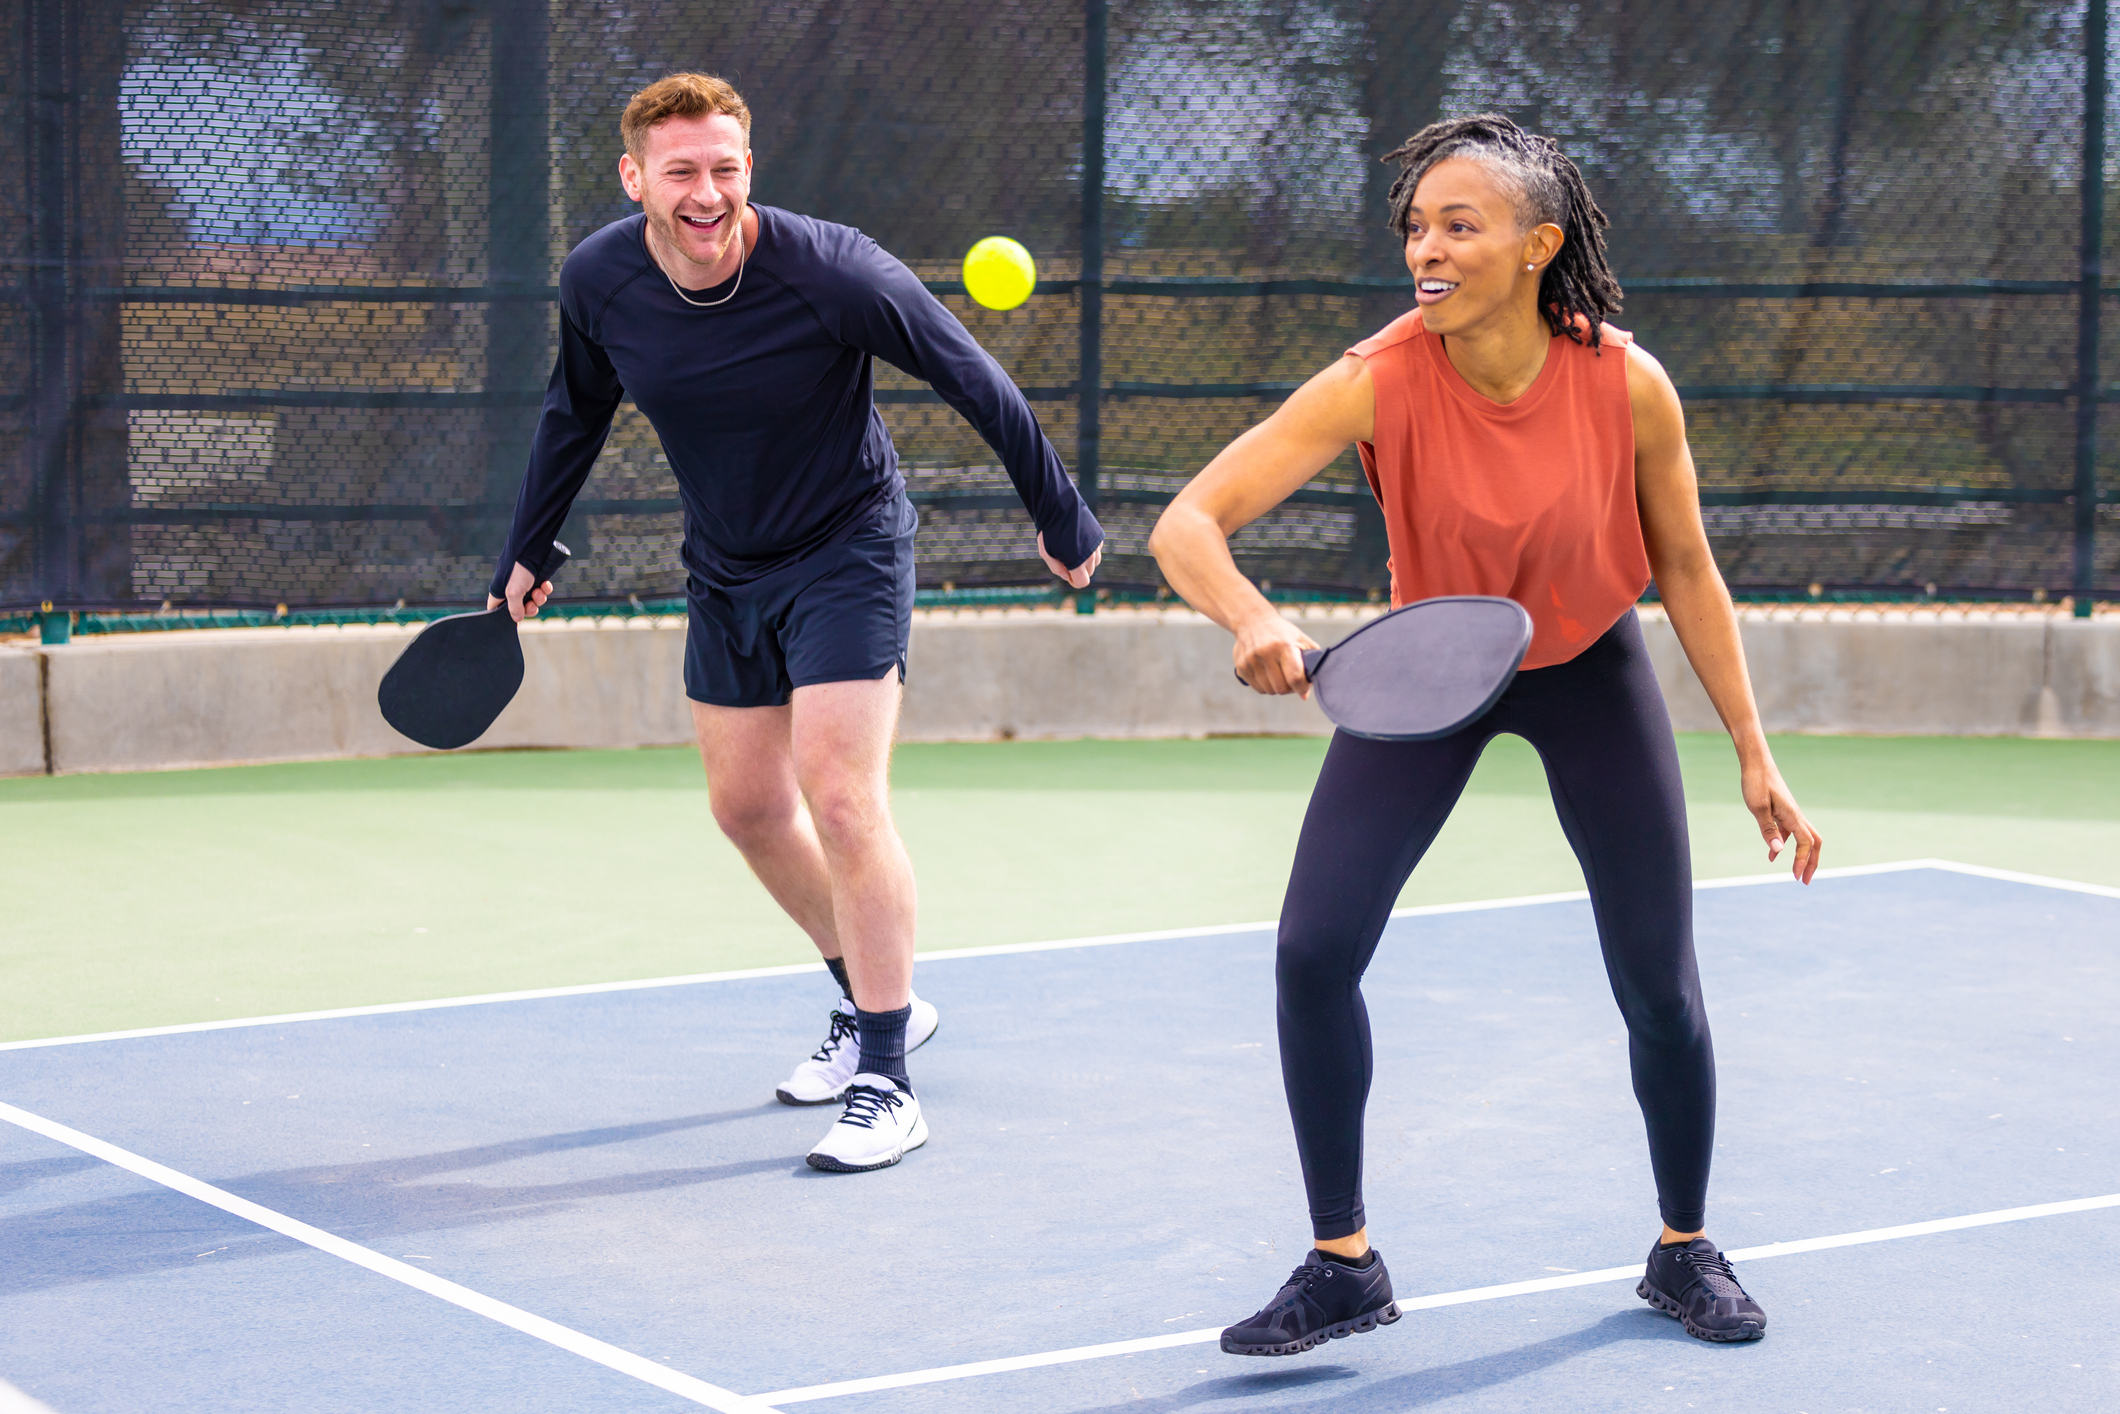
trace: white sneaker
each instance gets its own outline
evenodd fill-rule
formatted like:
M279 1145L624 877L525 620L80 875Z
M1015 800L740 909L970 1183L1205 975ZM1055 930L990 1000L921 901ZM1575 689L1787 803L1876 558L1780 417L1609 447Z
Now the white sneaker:
M911 1015L907 1025L906 1052L910 1053L917 1049L934 1035L939 1026L939 1013L936 1007L914 995L910 995Z
M829 1172L864 1172L895 1165L909 1151L926 1143L929 1135L917 1097L888 1078L870 1072L855 1075L847 1087L845 1112L806 1158L810 1167Z
M832 1009L827 1037L812 1055L797 1065L790 1077L776 1089L776 1097L784 1104L802 1106L826 1104L839 1100L858 1068L859 1044L853 1003L843 998Z
M784 1104L800 1106L820 1105L840 1101L859 1067L859 1044L853 1003L843 998L833 1008L827 1038L811 1056L799 1064L789 1078L776 1089L776 1097ZM931 1038L939 1026L938 1008L914 995L911 999L912 1014L907 1027L906 1049L909 1053Z

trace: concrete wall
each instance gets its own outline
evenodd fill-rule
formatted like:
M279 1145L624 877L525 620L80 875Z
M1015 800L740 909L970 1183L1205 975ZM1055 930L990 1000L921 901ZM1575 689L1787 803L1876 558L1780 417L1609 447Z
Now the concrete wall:
M1762 718L1771 731L1832 733L2120 736L2120 620L2002 613L1953 616L1816 611L1799 614L1754 611L1743 616L1743 639ZM1721 725L1668 623L1658 614L1645 622L1645 634L1678 729L1711 731Z
M40 657L34 652L0 647L0 776L42 773L46 770Z
M380 720L374 689L413 630L378 626L337 629L251 629L82 638L55 648L0 647L0 774L42 773L47 722L53 771L111 771L418 752ZM1743 615L1743 636L1765 722L1773 731L2120 736L2120 616L2081 621L2048 614L1751 611ZM923 613L916 618L901 738L910 741L1088 736L1130 737L1326 732L1323 716L1301 700L1260 698L1234 682L1225 632L1188 611L1124 611L1090 616L1024 611ZM525 689L478 745L482 747L625 747L689 742L692 728L681 685L683 621L642 619L540 623L525 631ZM1678 728L1713 731L1719 724L1662 615L1648 612L1644 628ZM1297 619L1319 642L1333 643L1375 611L1344 609Z
M915 628L899 739L929 741L1023 737L1163 737L1214 734L1327 734L1331 728L1315 706L1296 697L1264 698L1241 685L1233 674L1230 636L1211 622L1191 613L1137 612L1100 614L928 615ZM1302 616L1296 621L1321 644L1335 643L1362 621L1352 610L1338 616Z
M416 630L407 626L362 626L345 628L239 629L85 638L42 651L48 662L47 702L54 772L111 771L407 753L421 750L384 723L376 704L376 686ZM484 747L628 747L690 740L690 720L680 684L683 630L651 621L606 627L578 620L536 626L525 634L525 682L520 694L477 745Z

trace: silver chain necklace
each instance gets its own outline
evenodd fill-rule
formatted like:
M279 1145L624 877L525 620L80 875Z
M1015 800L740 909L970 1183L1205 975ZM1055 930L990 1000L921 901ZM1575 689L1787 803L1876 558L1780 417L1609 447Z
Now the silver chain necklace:
M673 291L688 305L699 308L711 308L726 304L739 292L747 258L747 250L743 243L742 222L738 217L737 239L739 244L739 266L733 287L728 294L716 300L702 301L690 298L665 268L663 272ZM662 268L657 260L658 269Z

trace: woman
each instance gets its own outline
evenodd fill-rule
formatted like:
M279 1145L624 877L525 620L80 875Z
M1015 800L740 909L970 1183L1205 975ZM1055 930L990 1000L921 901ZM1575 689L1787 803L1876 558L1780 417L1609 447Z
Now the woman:
M1304 822L1278 936L1278 1018L1284 1074L1317 1245L1269 1305L1221 1337L1227 1352L1279 1356L1398 1319L1387 1272L1368 1240L1360 1192L1363 1113L1372 1069L1368 1023L1358 984L1405 880L1449 814L1487 740L1504 731L1526 737L1542 755L1561 822L1586 874L1608 973L1629 1031L1633 1084L1645 1115L1663 1227L1638 1293L1706 1340L1756 1340L1766 1322L1703 1227L1716 1095L1713 1056L1692 946L1690 858L1676 745L1632 607L1652 577L1688 657L1738 748L1743 796L1774 858L1793 843L1795 877L1809 883L1822 846L1778 772L1758 721L1731 602L1705 539L1679 399L1662 367L1609 323L1622 294L1604 259L1604 216L1558 146L1496 115L1431 124L1391 156L1404 168L1391 191L1391 220L1415 279L1418 308L1357 345L1214 459L1161 517L1151 545L1170 583L1188 602L1233 632L1236 671L1259 692L1308 694L1300 652L1317 646L1271 606L1234 566L1227 536L1285 499L1354 442L1388 521L1395 605L1441 594L1507 594L1532 614L1535 632L1521 672L1493 710L1449 737L1420 743L1333 737Z

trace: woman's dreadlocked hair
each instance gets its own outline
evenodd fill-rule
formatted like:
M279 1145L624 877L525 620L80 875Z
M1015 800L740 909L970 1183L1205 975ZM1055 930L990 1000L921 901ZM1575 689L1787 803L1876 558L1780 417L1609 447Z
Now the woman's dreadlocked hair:
M1432 167L1450 157L1464 157L1483 164L1509 186L1524 227L1551 222L1566 234L1560 253L1542 272L1539 294L1541 312L1551 330L1577 340L1598 347L1601 322L1620 311L1623 292L1607 263L1603 232L1610 222L1591 197L1580 171L1551 138L1527 134L1505 115L1487 114L1438 122L1425 127L1383 160L1400 162L1402 170L1389 191L1390 226L1403 242L1409 233L1409 212L1418 183Z

